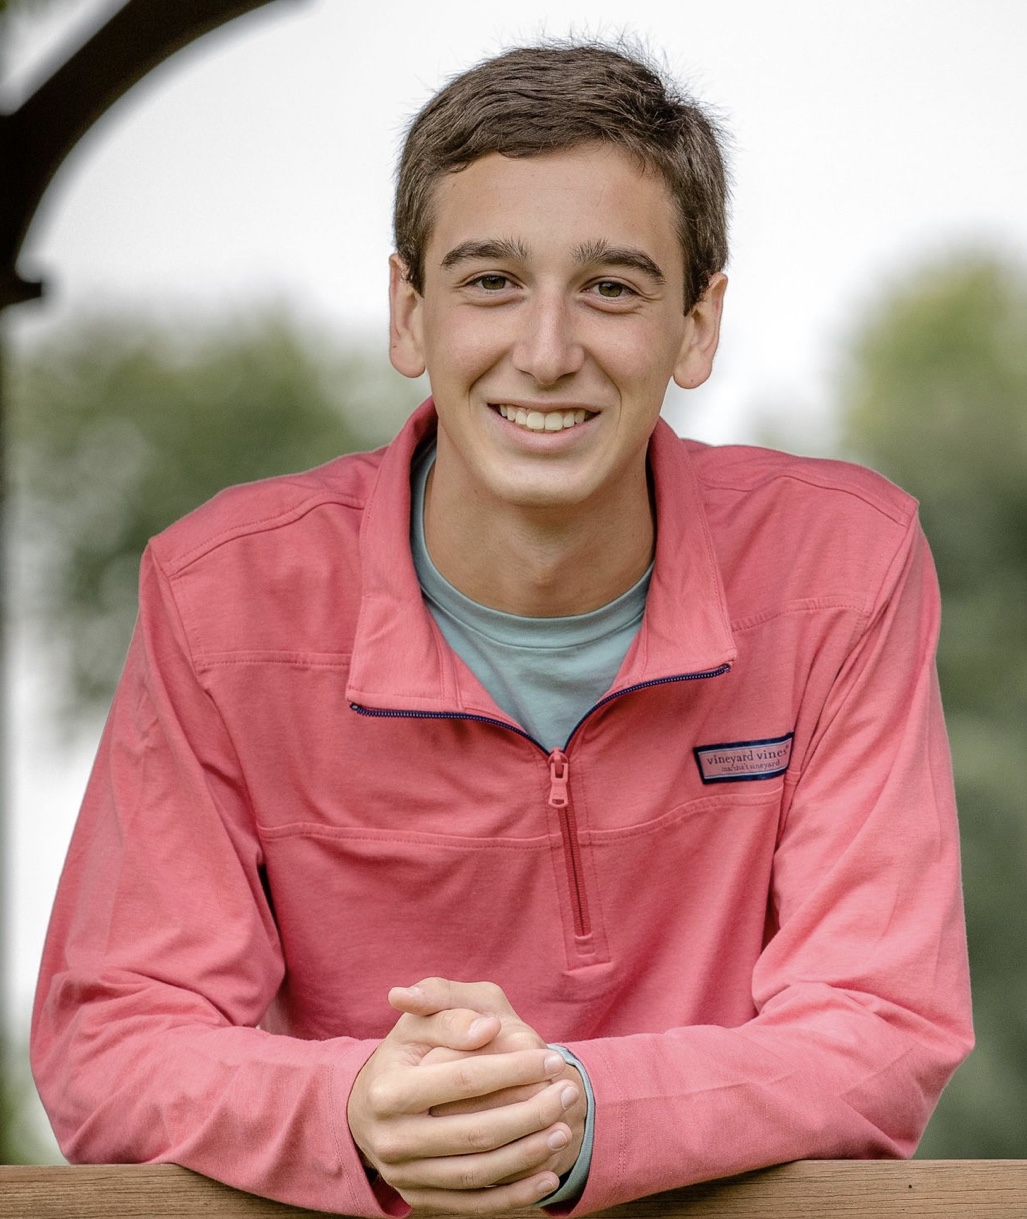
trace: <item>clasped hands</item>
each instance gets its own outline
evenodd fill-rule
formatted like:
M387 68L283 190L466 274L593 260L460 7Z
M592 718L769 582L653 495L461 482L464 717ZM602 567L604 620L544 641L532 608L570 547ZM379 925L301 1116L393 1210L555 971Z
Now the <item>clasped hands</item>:
M485 1215L533 1205L557 1188L558 1178L576 1162L583 1138L586 1104L580 1073L549 1048L541 1036L517 1016L500 987L491 983L461 983L430 977L411 987L392 988L388 1002L402 1014L357 1076L348 1103L348 1124L362 1158L417 1211Z

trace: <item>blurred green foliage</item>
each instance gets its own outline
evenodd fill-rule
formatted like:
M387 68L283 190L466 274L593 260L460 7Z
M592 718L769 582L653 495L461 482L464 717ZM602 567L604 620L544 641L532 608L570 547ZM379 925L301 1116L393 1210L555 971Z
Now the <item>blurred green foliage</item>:
M27 1055L23 1048L13 1044L0 1048L0 1068L3 1072L0 1090L0 1164L33 1164L46 1162L50 1157L35 1129L26 1119L30 1098L34 1093L34 1086L29 1069Z
M301 336L296 326L277 316L202 329L197 325L161 325L112 315L54 335L35 350L11 362L9 406L21 602L44 632L58 671L64 711L74 718L105 711L119 673L135 614L138 562L147 539L225 486L316 465L343 452L387 441L424 391L392 371L385 354Z
M962 829L965 884L978 1047L945 1094L919 1153L929 1157L1025 1157L1027 1149L1027 904L1027 524L1027 269L994 255L973 253L947 258L910 276L873 309L850 350L843 392L847 455L874 466L916 495L937 565L944 606L939 671L953 751Z
M16 14L27 13L47 7L59 2L59 0L0 0L0 16L9 11Z

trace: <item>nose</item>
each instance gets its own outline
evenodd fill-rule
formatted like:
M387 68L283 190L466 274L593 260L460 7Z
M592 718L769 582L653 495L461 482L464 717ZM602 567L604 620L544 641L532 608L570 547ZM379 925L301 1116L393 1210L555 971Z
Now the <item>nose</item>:
M540 387L551 386L581 369L584 361L584 349L575 331L572 303L559 294L538 295L523 312L521 317L523 328L513 349L513 361L518 370L531 376Z

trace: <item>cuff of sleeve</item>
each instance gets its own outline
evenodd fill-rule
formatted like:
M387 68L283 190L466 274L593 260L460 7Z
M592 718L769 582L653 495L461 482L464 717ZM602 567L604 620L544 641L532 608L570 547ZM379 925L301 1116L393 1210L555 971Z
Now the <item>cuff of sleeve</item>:
M573 1053L561 1045L549 1045L549 1048L560 1054L568 1064L573 1065L580 1072L585 1089L587 1108L584 1134L579 1155L571 1169L560 1178L560 1184L556 1191L534 1204L539 1207L549 1207L577 1201L584 1189L590 1169L594 1137L594 1124L595 1102L592 1087L585 1067Z

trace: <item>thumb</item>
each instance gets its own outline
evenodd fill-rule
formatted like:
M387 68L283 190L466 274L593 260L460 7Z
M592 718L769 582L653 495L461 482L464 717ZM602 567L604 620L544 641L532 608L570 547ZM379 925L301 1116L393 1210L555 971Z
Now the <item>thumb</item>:
M394 987L389 995L389 1002L400 1010L410 1011L425 1015L451 1008L463 1008L472 1009L481 1013L507 1017L516 1015L506 995L500 986L488 981L460 982L440 977L427 977L408 987Z
M497 1016L484 1016L470 1009L453 1008L425 1015L404 1011L394 1027L392 1035L395 1040L423 1048L443 1047L454 1051L471 1052L481 1049L490 1043L501 1031L502 1023ZM393 1003L400 1011L404 1009L397 1003Z

